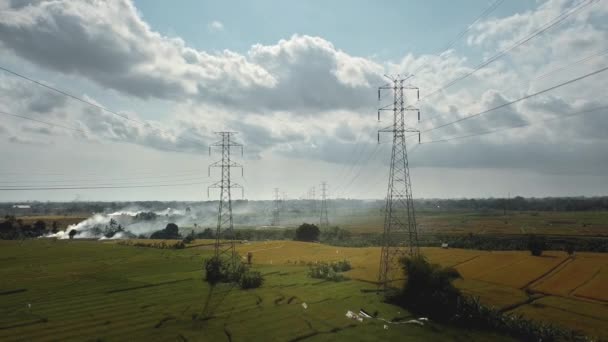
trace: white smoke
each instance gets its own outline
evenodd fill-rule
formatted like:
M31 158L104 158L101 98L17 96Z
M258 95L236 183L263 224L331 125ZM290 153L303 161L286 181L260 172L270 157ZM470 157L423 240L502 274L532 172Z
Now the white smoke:
M132 208L109 213L96 213L92 216L76 224L70 225L64 231L60 231L54 234L49 234L43 237L63 239L69 239L70 231L74 230L78 233L72 238L79 239L97 239L101 240L114 239L127 239L132 237L143 236L147 237L154 232L165 228L166 224L170 223L174 223L180 226L192 226L198 221L202 221L197 215L186 210L170 208L155 211ZM148 218L142 217L147 215Z

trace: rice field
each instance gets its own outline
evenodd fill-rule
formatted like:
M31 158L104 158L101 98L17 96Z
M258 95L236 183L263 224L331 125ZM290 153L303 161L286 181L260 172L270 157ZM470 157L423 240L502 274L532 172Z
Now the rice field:
M506 216L500 211L477 212L473 211L419 211L416 216L418 224L418 230L420 234L466 234L470 233L479 234L544 234L590 236L605 236L608 229L608 212L604 211L564 212L546 212L524 211L520 212L512 211ZM369 210L360 212L350 212L346 215L339 215L330 218L332 223L359 233L372 232L381 232L384 217L379 210Z
M0 341L290 341L373 341L377 340L452 341L511 341L511 339L491 333L454 328L429 322L423 326L412 324L389 324L372 318L360 322L344 317L348 309L357 312L363 307L370 312L378 311L379 317L390 320L398 317L404 320L416 318L401 308L384 303L376 293L361 291L375 287L366 282L351 280L337 283L312 279L306 276L307 267L283 263L278 259L253 266L265 275L265 283L261 288L244 291L229 285L210 286L202 280L202 259L211 255L211 250L203 245L179 250L129 246L111 242L73 240L65 241L37 239L20 241L0 241ZM250 248L259 250L268 248L267 244L250 244ZM319 250L317 257L326 256Z
M185 249L137 247L116 242L36 240L0 241L0 340L81 340L84 333L87 339L108 340L229 340L254 340L259 336L274 340L308 339L313 340L372 340L382 333L388 339L409 336L413 339L436 340L454 340L467 333L470 340L496 339L500 337L478 332L467 332L442 326L425 327L395 326L384 332L383 325L373 321L358 325L343 317L346 310L378 310L382 317L391 318L410 315L401 309L381 302L379 296L361 290L375 288L380 255L380 248L349 248L290 241L255 242L236 245L240 254L253 253L254 267L267 275L263 288L248 291L219 287L212 289L202 280L201 260L212 253L211 240L197 240ZM455 267L464 276L455 283L465 293L480 297L481 301L507 311L581 330L590 335L608 338L608 273L608 254L578 253L574 259L561 252L548 252L541 258L518 251L494 252L456 249L422 248L422 253L432 262ZM353 269L345 274L352 279L340 284L314 280L306 276L306 262L336 261L345 259L352 263ZM200 320L205 310L214 312L212 320ZM309 304L309 309L303 309L302 302ZM162 241L149 241L157 245Z
M465 293L479 297L483 303L497 307L509 312L520 313L530 318L564 325L575 330L579 329L588 334L608 339L608 297L608 254L594 253L579 253L572 259L565 252L549 251L538 257L531 256L529 252L519 251L487 251L434 248L421 248L421 252L432 262L447 266L453 266L460 272L463 278L456 281L456 285ZM243 255L250 251L253 252L253 263L263 265L289 265L320 261L336 261L346 259L351 261L353 269L345 274L351 278L367 282L376 282L381 249L376 247L362 248L335 247L320 244L289 241L274 241L239 245L238 250ZM595 312L590 319L588 312ZM584 319L587 323L579 324Z

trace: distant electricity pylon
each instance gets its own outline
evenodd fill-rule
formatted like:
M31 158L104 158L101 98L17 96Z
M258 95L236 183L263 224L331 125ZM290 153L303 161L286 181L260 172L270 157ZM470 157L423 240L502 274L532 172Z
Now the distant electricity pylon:
M378 142L380 142L380 132L391 132L393 136L391 162L386 201L384 227L379 274L378 279L380 285L386 290L400 275L401 268L398 264L400 258L406 255L417 256L419 252L415 214L411 186L406 146L405 132L417 132L420 142L420 131L405 127L405 112L416 111L420 121L420 112L418 108L405 105L406 97L404 89L416 91L419 99L419 88L411 86L404 86L404 82L410 77L403 78L398 74L397 76L385 76L392 81L378 89L378 98L380 102L381 91L386 90L392 92L393 102L378 109L378 120L380 120L380 111L393 111L393 124L378 131Z
M311 202L311 212L314 214L312 215L316 214L317 210L316 199L316 189L314 185L310 190L310 197L309 195Z
M326 182L322 182L321 185L321 200L320 221L320 226L323 227L327 227L329 226L327 202L327 186Z
M210 156L212 147L221 149L222 159L209 165L209 176L211 167L217 167L221 168L221 180L213 184L208 187L208 197L210 188L219 188L220 192L215 247L215 256L219 258L225 255L229 255L232 267L237 264L238 258L235 248L235 239L232 211L232 203L231 188L240 188L243 196L243 188L241 185L231 182L231 168L240 167L243 175L243 166L231 160L231 148L236 147L241 148L241 156L243 153L243 148L241 144L236 143L232 141L233 136L237 132L216 132L222 139L208 147ZM221 240L228 240L228 244L223 244Z
M273 217L271 225L274 226L279 226L280 222L280 203L279 192L279 188L275 188L274 191L274 200Z

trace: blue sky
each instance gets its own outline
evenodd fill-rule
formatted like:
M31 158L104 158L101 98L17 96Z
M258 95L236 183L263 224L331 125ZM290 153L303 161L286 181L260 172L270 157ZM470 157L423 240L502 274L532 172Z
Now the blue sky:
M178 6L174 2L137 0L135 4L145 19L155 30L170 36L179 36L198 49L213 51L227 49L243 53L255 44L273 44L294 34L321 36L335 44L338 48L357 56L374 57L381 60L402 58L406 53L423 54L434 53L465 28L494 1L484 0L455 1L433 0L428 1L400 0L375 1L347 0L325 1L318 0L308 1L274 1L270 0L250 1L211 1L189 0L180 1ZM534 8L534 2L527 0L509 0L502 3L493 13L493 17L502 17ZM221 32L211 32L207 26L211 21L219 21L225 26ZM472 49L461 49L466 56Z

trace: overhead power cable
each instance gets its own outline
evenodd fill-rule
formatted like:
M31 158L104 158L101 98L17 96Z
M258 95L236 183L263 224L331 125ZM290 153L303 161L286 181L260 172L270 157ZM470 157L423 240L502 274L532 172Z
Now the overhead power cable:
M21 115L9 113L8 112L0 111L0 114L8 116L10 116L27 120L39 123L45 124L50 126L79 132L83 133L87 132L81 129L57 124L56 124L41 120Z
M203 185L207 183L198 182L196 183L165 184L147 185L137 185L115 186L94 186L60 187L42 187L20 188L0 188L0 191L24 191L29 190L33 191L48 190L80 190L103 189L114 189L137 188L143 188L166 187L177 187L182 186Z
M530 94L524 96L517 99L483 111L473 114L464 117L450 122L421 131L423 133L432 131L451 125L473 118L501 108L509 106L516 103L533 97L556 89L573 83L598 74L607 70L608 70L608 66L576 78L567 81L543 90Z
M546 72L528 81L528 86L535 81L543 79L557 72L565 70L574 67L578 65L589 61L595 58L603 56L608 54L608 49L596 52L592 54L570 63L562 65L556 68ZM419 122L419 124L422 123L427 122L435 118L441 117L447 114L439 114L437 115L431 116ZM518 84L516 87L520 87Z
M569 118L582 115L587 114L601 110L608 110L608 106L601 106L597 107L564 115L543 120L528 122L521 124L513 126L504 127L496 129L480 132L465 135L446 138L436 140L424 141L420 144L425 144L445 142L461 139L469 138L477 136L486 135L499 132L520 128L526 127L541 123L545 123Z
M39 86L60 94L85 104L96 108L121 118L138 124L143 125L147 128L172 135L172 133L162 129L153 127L150 123L134 119L126 115L113 110L77 96L72 94L68 92L52 86L46 84L14 71L0 65L0 70L4 71L12 75L23 79L33 83ZM177 139L184 140L188 140L202 145L200 141L196 140L188 139L182 137L176 136Z
M458 82L467 78L479 70L499 59L514 49L524 44L555 26L587 6L595 3L600 0L588 0L588 1L579 3L579 4L549 21L539 29L533 33L521 39L488 59L477 66L472 70L457 78L451 81L423 97L418 101L422 101L437 93L450 87Z
M495 10L499 6L505 1L503 0L497 0L491 4L479 15L475 18L473 22L460 32L458 34L455 38L448 42L445 46L434 53L433 55L441 57L441 53L451 48L471 30L476 23L487 16ZM416 76L417 72L430 63L427 61L417 68L412 72L413 76Z
M145 181L155 182L178 181L186 181L203 179L200 176L195 178L196 174L189 173L191 174L182 174L145 177L129 178L120 178L98 179L74 179L68 180L64 179L60 180L30 180L0 181L0 186L7 186L24 187L24 185L11 185L14 184L19 184L24 182L31 183L56 184L54 185L39 185L42 186L56 186L81 185L84 183L94 185L107 185L107 182L122 182ZM166 179L168 178L178 178L176 179ZM202 171L197 174L203 173ZM188 177L185 179L182 177ZM115 183L110 185L116 185Z

